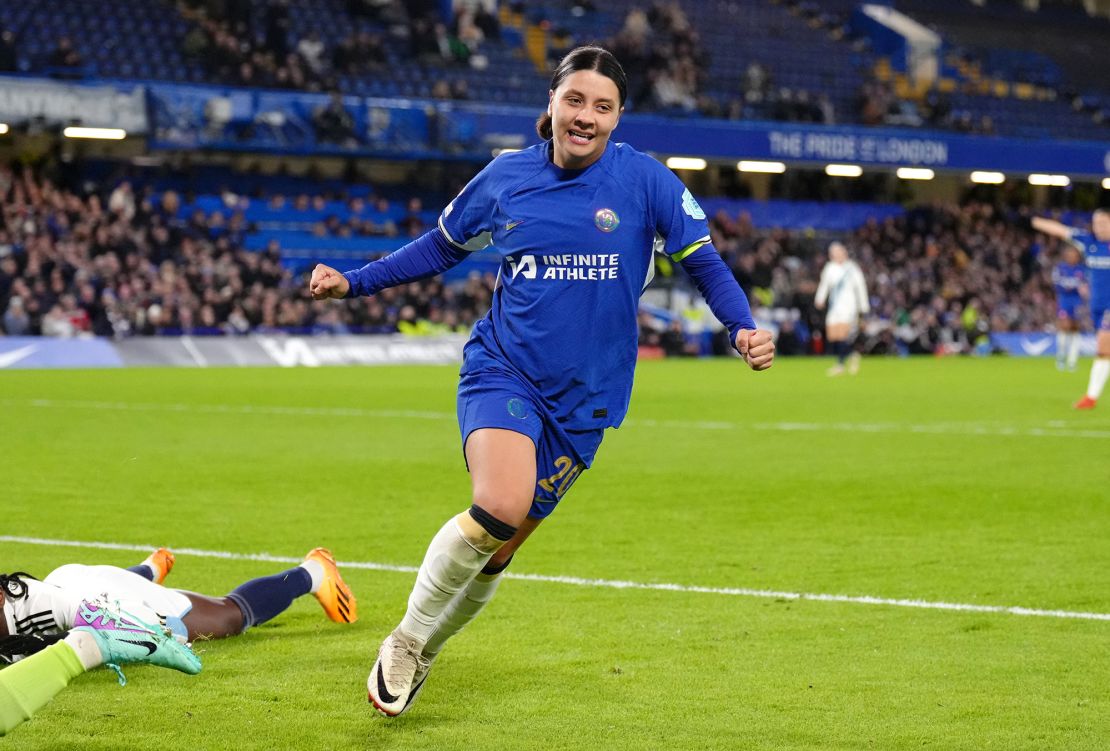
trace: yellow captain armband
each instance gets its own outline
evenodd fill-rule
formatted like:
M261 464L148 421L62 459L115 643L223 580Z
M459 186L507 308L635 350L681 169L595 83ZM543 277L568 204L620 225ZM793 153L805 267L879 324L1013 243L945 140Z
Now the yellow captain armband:
M708 239L702 239L690 244L675 254L670 255L671 260L675 262L680 262L686 258L698 249L710 242Z

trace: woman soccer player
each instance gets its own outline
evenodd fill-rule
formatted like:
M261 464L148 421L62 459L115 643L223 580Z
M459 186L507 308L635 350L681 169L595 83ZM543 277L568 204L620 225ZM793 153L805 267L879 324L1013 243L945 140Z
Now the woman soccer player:
M100 596L123 603L128 610L147 623L164 622L179 638L188 640L220 638L237 635L249 628L269 620L287 609L296 597L313 593L331 620L342 623L357 621L357 606L354 596L341 577L332 554L324 548L313 549L299 566L274 575L250 580L223 597L213 597L165 587L162 583L174 565L174 557L168 549L160 548L139 565L126 569L104 565L66 564L54 570L40 582L25 574L7 576L5 581L19 581L20 587L0 593L0 636L48 636L72 629L80 617L82 602Z
M109 566L63 565L40 581L25 573L0 575L0 660L17 663L0 673L0 735L7 733L52 699L76 676L103 663L115 668L124 663L150 663L194 674L202 669L199 660L183 641L234 636L281 613L298 597L312 592L331 620L347 624L357 620L357 606L354 596L340 576L333 555L323 547L312 550L301 565L275 575L249 580L224 597L212 597L162 586L176 559L170 551L161 547L140 564L126 569Z
M832 377L843 373L847 362L849 372L854 375L858 371L860 355L853 350L853 340L857 332L860 317L867 314L870 310L865 280L859 266L849 258L847 249L841 242L832 242L829 247L829 259L822 271L818 288L815 295L815 307L819 310L828 308L826 316L826 337L838 362L827 372Z
M102 599L91 598L79 602L71 618L71 630L43 636L36 633L15 633L8 624L9 618L0 619L0 660L19 663L0 672L0 737L30 718L80 674L106 664L117 671L121 685L125 684L120 664L146 663L175 669L188 674L198 674L201 669L200 661L187 645L180 642L163 622L152 625ZM0 610L13 610L3 603L24 600L28 595L30 576L26 574L0 575Z
M1032 227L1039 232L1065 240L1084 254L1089 274L1089 304L1092 321L1096 331L1096 358L1092 365L1087 392L1073 407L1083 410L1094 409L1110 375L1110 212L1101 209L1094 212L1092 218L1092 233L1086 233L1053 220L1033 216L1031 221Z
M1056 348L1056 365L1058 370L1074 371L1077 365L1079 350L1079 328L1078 310L1082 303L1082 293L1086 285L1087 274L1081 254L1076 247L1070 245L1065 248L1062 261L1055 265L1052 272L1052 278L1056 296L1056 319L1057 325Z
M735 347L754 371L771 367L774 349L770 333L755 328L746 297L711 244L704 212L681 182L655 159L609 139L622 113L627 91L626 74L608 50L585 46L568 53L552 76L547 109L536 124L544 143L500 156L484 168L443 211L437 228L382 260L343 274L321 264L313 270L309 289L315 300L373 294L383 289L442 272L465 259L470 251L494 245L503 257L498 286L488 315L476 324L464 351L458 394L458 414L465 459L472 477L472 506L449 521L431 540L401 623L383 642L368 680L369 699L383 716L396 716L411 706L444 642L472 619L491 597L512 555L553 509L577 477L591 465L606 427L618 427L627 411L637 353L637 301L653 275L653 250L666 252L690 273L717 317L727 326Z

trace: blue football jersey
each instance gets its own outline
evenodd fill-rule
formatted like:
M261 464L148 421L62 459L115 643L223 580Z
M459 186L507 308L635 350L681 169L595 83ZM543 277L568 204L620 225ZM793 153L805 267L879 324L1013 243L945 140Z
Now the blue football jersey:
M1053 268L1052 277L1057 298L1061 301L1075 302L1080 300L1080 287L1086 280L1086 269L1083 265L1075 264L1059 263Z
M1090 294L1090 304L1092 309L1100 308L1104 309L1110 307L1110 243L1098 241L1091 233L1077 232L1072 235L1071 241L1084 255L1088 271Z
M456 246L474 251L492 244L503 257L490 312L476 324L464 353L463 374L503 370L517 374L534 389L554 418L570 431L618 426L627 412L637 354L638 300L653 276L655 249L680 260L710 241L706 215L683 184L663 164L625 144L609 142L603 155L585 170L563 170L549 160L549 142L502 155L490 162L444 210L438 223L442 232Z

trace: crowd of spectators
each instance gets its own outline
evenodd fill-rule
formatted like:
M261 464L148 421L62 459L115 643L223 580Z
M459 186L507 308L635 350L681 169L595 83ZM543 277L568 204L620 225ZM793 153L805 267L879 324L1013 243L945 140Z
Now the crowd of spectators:
M3 332L9 335L94 335L110 337L182 333L230 335L274 331L427 333L465 330L488 309L495 280L480 273L448 286L441 280L418 282L365 299L313 306L305 296L305 278L282 265L280 247L273 243L264 251L244 250L244 241L253 230L241 211L243 198L229 193L228 212L182 212L182 197L171 189L158 194L124 181L103 192L82 193L62 187L33 169L0 167L0 312ZM989 204L923 206L883 222L872 221L843 238L866 275L874 313L866 328L865 349L876 352L961 352L975 349L989 331L1047 331L1054 324L1051 268L1062 250L1057 242L1032 236L1008 215ZM781 322L784 352L821 352L822 314L812 307L827 238L777 229L755 229L747 215L731 216L721 211L710 220L714 243L755 306ZM389 208L385 197L349 198L347 218L331 217L315 226L317 236L397 236L398 244L429 229L420 198L410 198L400 219L376 222ZM271 196L254 197L275 206L308 209L323 202L323 196ZM656 331L660 342L679 353L689 350L672 331Z
M289 0L268 0L262 4L244 0L181 0L181 14L193 24L183 42L185 54L205 67L209 80L226 84L318 91L340 91L344 78L381 74L387 70L387 44L417 65L443 69L430 94L435 98L461 100L472 98L464 77L451 77L451 67L486 68L489 63L481 48L485 41L502 38L496 0L453 0L449 17L443 15L441 4L427 0L347 0L345 11L353 18L366 18L378 24L383 31L353 33L329 45L315 29L292 40ZM733 119L755 118L791 122L834 124L839 115L827 92L775 85L772 67L754 59L737 79L735 93L707 93L710 55L679 1L658 1L629 11L619 31L607 43L630 74L630 96L634 110ZM946 95L933 91L920 101L898 98L888 82L869 80L859 90L854 115L861 124L938 128L983 135L995 134L995 125L988 115L953 109ZM835 14L826 14L810 3L787 3L788 8L836 36L843 36L844 22ZM556 25L549 35L547 55L551 66L580 41ZM68 39L61 38L51 60L55 70L68 70L80 63ZM572 8L583 13L597 10L593 3L583 1ZM326 143L350 143L352 138L328 136ZM522 11L526 5L517 1L509 5Z
M828 95L798 88L776 87L770 67L754 59L735 83L734 91L727 93L707 91L710 78L710 55L698 32L688 18L680 2L654 2L645 9L634 7L627 14L619 31L603 43L621 62L629 76L629 100L633 111L697 116L737 120L748 118L832 124L836 121L834 106ZM547 50L547 64L552 71L563 56L582 42L566 29L556 25L551 29ZM598 10L592 3L578 2L572 8L572 15L584 15Z
M479 49L486 40L499 40L501 31L495 3L488 0L453 0L451 20L446 24L437 12L418 13L413 14L408 34L410 57L420 63L426 65L440 66L456 64L482 69L488 67L488 61Z
M416 283L369 298L314 306L305 294L306 280L283 266L278 247L259 252L242 249L248 226L241 213L181 216L181 195L171 190L156 196L148 189L135 190L125 181L106 193L81 194L61 187L30 169L15 170L0 166L0 197L2 204L0 235L0 322L6 335L78 336L88 334L109 337L166 334L239 334L296 330L323 333L363 333L464 331L488 309L494 281L490 276L474 275L458 286L445 287L440 279Z
M1044 239L1043 244L1005 213L989 204L969 203L965 205L925 205L883 222L871 221L843 239L864 272L874 310L864 329L863 346L867 351L889 353L958 353L982 350L990 331L1051 331L1054 315L1051 269L1063 252L1058 242ZM746 216L732 217L720 213L711 220L712 239L756 306L780 310L788 337L784 349L820 353L823 313L814 309L813 300L825 255L814 239L782 231L757 231Z
M210 81L231 85L294 89L310 91L337 91L344 76L359 77L387 71L389 36L395 49L404 51L411 60L421 65L446 66L461 64L483 69L488 63L479 49L485 39L500 39L500 25L496 13L496 4L487 0L454 0L449 23L441 17L439 3L390 0L347 0L345 11L352 17L373 21L381 31L356 31L330 44L315 28L292 40L291 0L272 0L260 5L247 0L181 0L180 13L192 24L182 43L185 55L203 65Z
M860 87L856 102L858 119L863 125L876 126L881 125L911 127L926 127L980 135L996 135L993 119L988 114L977 114L965 109L957 109L953 107L949 96L935 89L930 89L919 102L898 98L889 83L877 80L869 80Z
M387 64L386 40L382 33L352 33L330 47L315 30L291 44L289 0L270 0L264 5L254 5L248 0L184 0L181 13L194 24L184 40L185 54L203 63L211 80L227 84L298 89L312 91L339 91L343 78L384 72ZM833 124L837 118L828 95L773 85L773 72L755 60L737 83L736 96L720 98L704 92L709 70L709 55L679 2L656 2L629 11L620 30L607 43L630 74L630 99L636 111L678 113L733 119L753 116L783 121ZM501 33L495 0L453 0L450 21L441 15L440 5L417 2L404 4L389 0L348 0L346 11L355 17L370 17L397 38L391 44L417 65L444 70L432 86L431 97L446 100L465 100L473 98L464 76L453 77L449 71L458 66L484 69L489 64L480 47L487 40L500 40ZM552 67L579 42L564 30L553 28L548 42L548 62ZM345 129L316 123L317 134L329 145L358 145ZM317 110L318 118L344 114L337 104L328 111ZM587 2L579 8L583 14L597 9Z
M316 31L290 45L290 0L270 0L261 11L261 33L256 36L253 32L255 8L248 0L223 0L219 2L204 0L187 0L180 5L181 15L193 24L183 41L183 50L187 57L202 63L210 81L229 85L286 88L316 91L336 88L336 82L325 62L328 51Z
M831 125L837 122L835 106L826 92L815 93L803 88L779 87L775 85L773 69L758 60L751 60L740 78L737 95L727 97L721 103L703 98L699 111L704 116L735 120L749 118L791 122L815 123Z
M638 111L675 110L690 113L697 112L704 99L699 93L708 71L708 57L697 32L690 23L680 4L676 2L655 2L645 11L635 7L628 13L620 30L607 45L629 73L629 94Z

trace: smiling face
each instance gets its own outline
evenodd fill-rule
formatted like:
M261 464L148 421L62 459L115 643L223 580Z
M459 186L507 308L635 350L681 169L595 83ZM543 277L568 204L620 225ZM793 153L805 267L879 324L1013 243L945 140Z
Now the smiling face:
M553 160L556 166L566 169L583 169L596 161L603 154L610 136L617 125L622 111L617 85L609 78L594 70L582 70L567 76L556 90L550 92L548 112L552 118Z

